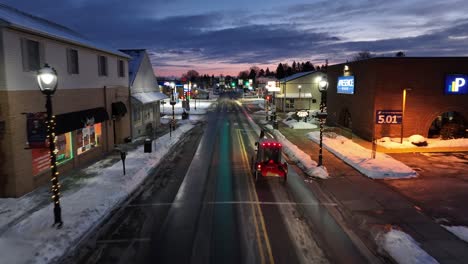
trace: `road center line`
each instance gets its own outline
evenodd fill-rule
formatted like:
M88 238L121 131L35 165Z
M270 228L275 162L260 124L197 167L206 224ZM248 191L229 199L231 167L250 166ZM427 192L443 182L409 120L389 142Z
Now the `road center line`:
M274 264L275 262L273 256L271 247L267 231L264 220L264 217L259 204L257 203L256 205L259 216L260 222L264 237L264 242L265 240L266 245L270 264ZM247 166L248 176L248 183L249 181L251 187L250 189L254 197L256 202L259 202L258 195L256 192L255 188L255 184L253 181L253 176L249 166ZM244 162L243 164L249 164L249 162L246 149L244 142L240 133L238 133L238 136L240 140L240 143L242 151L241 151Z

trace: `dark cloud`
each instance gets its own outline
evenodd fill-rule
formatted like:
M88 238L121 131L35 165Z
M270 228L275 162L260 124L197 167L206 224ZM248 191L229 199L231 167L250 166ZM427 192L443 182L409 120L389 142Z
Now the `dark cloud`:
M156 67L195 68L216 63L233 64L251 64L270 65L294 59L309 60L316 58L327 58L336 63L348 59L355 53L364 50L380 54L390 54L398 50L404 50L408 55L421 56L432 56L467 55L466 40L462 36L468 36L468 20L455 20L456 16L443 13L450 7L468 7L467 1L459 0L450 0L439 2L416 0L405 1L359 0L353 2L333 1L316 1L305 3L286 2L281 6L268 5L262 9L213 10L208 6L201 12L189 13L186 1L176 0L140 0L134 4L127 0L102 1L92 0L67 0L52 2L45 0L28 1L24 0L5 0L6 4L69 27L88 37L118 48L147 48L152 62ZM176 12L168 12L178 8L186 11ZM374 39L358 42L357 39Z

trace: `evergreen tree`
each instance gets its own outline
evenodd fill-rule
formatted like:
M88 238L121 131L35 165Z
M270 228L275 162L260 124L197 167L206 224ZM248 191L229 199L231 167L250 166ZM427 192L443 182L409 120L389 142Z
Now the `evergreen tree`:
M266 77L270 77L271 75L271 73L268 67L267 68L265 74Z
M264 77L265 76L265 72L262 68L259 72L258 76L260 77Z
M310 71L314 71L315 70L313 64L309 61L308 61L304 64L303 69L304 72Z
M293 75L294 74L293 70L291 66L289 66L286 71L286 77L289 76Z
M285 77L285 69L284 71L283 64L281 63L279 63L277 67L276 73L276 77L277 79L281 79Z

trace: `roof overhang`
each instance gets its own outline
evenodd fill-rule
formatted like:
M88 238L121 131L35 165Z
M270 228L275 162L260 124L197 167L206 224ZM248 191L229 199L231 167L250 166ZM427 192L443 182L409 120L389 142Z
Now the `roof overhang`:
M151 103L165 99L169 98L168 96L160 92L145 92L141 93L136 93L131 95L131 97L137 101L142 104L146 104Z

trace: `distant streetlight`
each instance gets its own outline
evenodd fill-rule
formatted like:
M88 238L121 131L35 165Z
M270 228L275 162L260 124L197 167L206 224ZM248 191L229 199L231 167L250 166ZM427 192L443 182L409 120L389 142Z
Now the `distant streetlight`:
M37 74L37 81L40 89L42 93L46 96L47 126L47 135L49 142L50 161L51 167L52 197L54 204L54 225L57 225L57 228L61 228L63 225L61 214L60 199L60 185L58 179L59 173L57 169L57 161L56 157L57 151L55 145L56 141L55 128L55 117L52 113L52 102L51 97L55 92L57 87L58 81L57 74L54 68L52 68L47 64L45 64L44 67L39 70Z
M300 85L298 85L299 95L299 100L301 97L301 90L302 86Z
M194 97L195 105L194 109L195 107L195 111L197 109L196 106L196 98L198 94L197 85L198 84L194 84L193 86L194 88L194 92L195 96Z
M406 101L406 97L407 91L411 91L413 89L409 88L405 88L403 89L402 106L402 113L401 128L400 139L400 143L403 144L403 133L404 125L405 115Z
M175 97L174 92L175 94L174 88L175 90L175 83L173 82L171 82L171 98L170 103L172 106L172 119L169 129L170 127L170 136L171 138L171 133L174 128L175 130L175 112L174 107L176 103Z
M323 147L323 128L327 115L328 114L324 111L326 107L326 94L328 87L328 82L326 78L322 77L318 82L318 88L321 94L320 111L319 115L318 113L320 128L319 153L318 164L318 166L322 166L323 164L323 157L322 153Z

